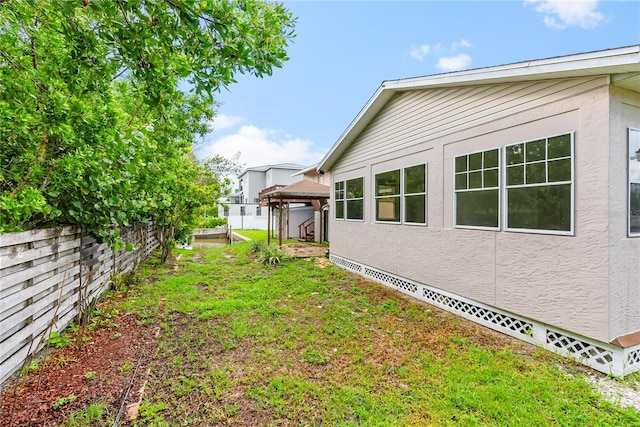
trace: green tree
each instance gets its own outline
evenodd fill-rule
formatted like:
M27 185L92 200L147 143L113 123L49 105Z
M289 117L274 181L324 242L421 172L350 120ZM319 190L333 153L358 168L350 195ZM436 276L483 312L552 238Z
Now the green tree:
M170 212L181 215L199 202L194 201L199 192L184 183L200 173L190 154L196 136L208 131L207 123L214 116L214 93L234 82L235 73L249 73L259 77L269 74L287 60L285 49L293 34L294 18L281 4L250 0L116 0L112 1L66 0L13 0L0 3L0 216L0 232L68 224L76 224L114 244L118 242L117 228L132 221L151 219L164 223Z

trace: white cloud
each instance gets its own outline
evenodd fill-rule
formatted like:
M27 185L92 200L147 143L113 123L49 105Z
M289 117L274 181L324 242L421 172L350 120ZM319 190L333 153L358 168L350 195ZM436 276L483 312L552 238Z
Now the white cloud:
M432 45L424 44L418 47L414 47L409 51L409 55L414 58L421 61L431 52L440 55L452 54L450 56L440 56L436 67L443 71L456 71L467 67L471 62L471 56L464 54L452 55L460 49L473 47L467 39L460 39L459 41L453 42L447 46L443 46L442 43L437 43Z
M231 128L240 123L246 120L246 119L240 116L230 116L222 114L220 115L216 115L212 121L212 128L215 130L220 130L227 129Z
M470 65L471 61L471 56L464 54L459 54L459 55L447 57L443 57L439 58L438 64L435 66L439 69L445 72L453 71L457 71L466 68Z
M205 158L215 154L230 158L240 151L239 161L247 167L283 163L294 163L306 166L315 164L324 156L324 152L315 150L313 141L296 138L279 131L263 129L250 125L244 125L236 133L211 140L201 151L201 157Z
M525 4L535 4L535 10L543 15L545 25L552 28L563 29L569 26L578 26L582 28L592 28L605 21L605 16L597 10L598 6L598 0L525 0Z
M460 48L471 48L472 46L470 42L465 39L462 39L458 42L456 42L452 43L451 48L452 51L456 51Z
M425 44L424 44L417 47L413 46L409 53L410 56L418 60L422 61L428 53L429 53L430 49L429 45Z

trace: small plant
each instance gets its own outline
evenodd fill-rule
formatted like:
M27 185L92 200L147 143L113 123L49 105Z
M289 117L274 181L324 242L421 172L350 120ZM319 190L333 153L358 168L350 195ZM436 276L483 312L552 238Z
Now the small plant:
M110 278L109 283L114 290L118 292L119 292L124 289L125 285L125 278L122 274L118 273L119 274L111 274Z
M267 246L267 244L265 241L257 240L253 240L252 242L251 240L250 251L251 253L256 255L263 251Z
M63 335L56 331L55 331L50 334L49 339L49 346L55 348L62 348L70 344L71 343L71 339L67 336Z
M77 427L93 425L98 425L98 424L108 412L107 404L101 403L94 403L79 411L71 414L58 425L62 427Z
M133 369L133 364L129 361L125 361L119 368L120 373L124 373L129 372Z
M268 245L263 241L256 242L252 242L251 252L255 254L257 259L264 264L273 265L279 264L290 259L289 255L278 247L274 245Z
M75 395L73 393L65 397L61 398L57 400L53 403L52 408L55 410L57 410L68 404L72 402L76 399Z
M306 349L303 353L303 358L309 363L316 365L323 365L327 363L329 359L323 353L320 349L315 348Z
M32 373L37 371L39 367L37 362L36 362L32 360L29 364L28 366L23 366L22 370L20 371L20 375L23 376L27 374L28 373Z
M84 374L84 378L89 381L94 380L96 377L96 372L94 371L89 371Z

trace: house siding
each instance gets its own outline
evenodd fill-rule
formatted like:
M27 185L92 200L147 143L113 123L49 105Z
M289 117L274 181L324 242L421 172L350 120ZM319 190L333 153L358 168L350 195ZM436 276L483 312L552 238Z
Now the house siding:
M628 201L628 127L640 129L640 94L613 87L611 93L611 105L609 157L609 202L610 206L609 229L610 244L609 263L610 299L612 303L610 308L611 324L611 337L617 337L640 329L640 237L627 237Z
M404 149L419 144L435 144L435 140L506 116L555 102L608 84L607 77L592 77L527 83L519 83L425 90L421 91L409 91L397 94L391 99L334 165L331 169L338 169L352 165L357 165L390 152ZM361 145L359 141L367 141Z
M403 92L392 98L336 162L331 169L334 182L357 169L365 179L365 217L363 222L332 221L331 253L486 304L601 341L613 339L612 331L632 331L635 320L624 326L610 324L610 313L616 309L633 311L633 306L619 302L621 292L628 287L630 276L615 277L619 290L615 295L609 293L610 271L609 175L609 95L608 76L575 79ZM453 226L453 158L457 155L575 131L575 236L458 229ZM373 179L377 172L422 163L428 163L428 226L409 226L374 223ZM619 249L625 262L637 263L637 243L631 252L621 244Z

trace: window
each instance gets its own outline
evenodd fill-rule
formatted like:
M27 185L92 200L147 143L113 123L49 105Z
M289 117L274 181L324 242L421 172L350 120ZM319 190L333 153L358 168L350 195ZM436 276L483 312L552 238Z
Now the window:
M256 209L256 216L261 216L261 211L262 213L261 206L257 206Z
M505 146L506 179L505 188L506 229L512 231L534 231L565 234L573 233L573 133Z
M499 149L493 149L455 157L455 226L465 228L499 229Z
M400 222L400 170L396 170L377 174L375 178L376 220L377 221Z
M357 178L355 179L347 180L345 185L346 209L346 219L363 220L364 216L364 191L363 178Z
M640 130L636 129L629 129L628 142L629 166L628 171L629 181L628 232L629 236L640 236Z
M426 224L426 165L422 164L404 169L404 183L403 187L404 207L404 217L403 221L406 223L421 224Z
M426 224L426 164L375 174L376 221L413 224Z
M350 179L352 180L335 182L334 187L335 210L334 219L343 219L362 220L364 217L364 191L363 178Z
M345 182L341 181L335 183L335 190L334 194L335 204L335 219L345 219L344 212L344 198L345 200L344 192L344 188Z

